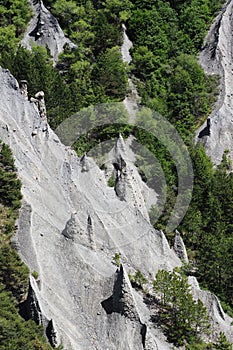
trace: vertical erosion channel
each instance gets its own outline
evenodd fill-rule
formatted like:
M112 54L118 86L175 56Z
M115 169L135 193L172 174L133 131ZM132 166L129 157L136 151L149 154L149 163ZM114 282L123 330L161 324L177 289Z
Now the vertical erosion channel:
M129 122L133 124L135 123L136 115L136 113L138 109L138 105L140 102L140 97L139 97L137 89L133 81L133 77L129 74L128 75L128 91L126 96L123 102L129 114ZM122 25L123 31L123 43L121 49L121 53L123 62L127 64L131 64L132 58L130 54L130 49L131 49L133 45L131 41L129 39L126 32L127 30L126 26L124 24Z

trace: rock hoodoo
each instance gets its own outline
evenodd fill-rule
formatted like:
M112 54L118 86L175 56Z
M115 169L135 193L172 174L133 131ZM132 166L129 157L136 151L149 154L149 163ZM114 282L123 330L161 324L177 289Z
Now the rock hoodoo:
M21 80L20 83L20 89L22 94L27 101L28 99L28 92L27 81L25 80Z
M35 103L39 111L40 115L42 119L44 118L45 120L46 116L46 109L45 105L44 92L42 91L40 91L35 94L35 98L31 97L30 100L30 101Z
M75 235L78 233L79 229L79 225L77 219L77 212L74 212L71 214L71 218L68 220L64 229L62 232L62 233L66 238L70 239L74 239Z
M177 255L182 261L187 263L189 261L185 245L181 236L178 230L176 230L175 234L174 243L174 247L173 245L174 250Z
M31 97L30 100L30 102L35 103L40 115L40 121L38 125L36 125L32 132L32 136L36 136L38 132L38 129L41 129L43 133L45 131L48 137L48 125L46 111L45 101L44 96L44 92L42 91L40 91L35 94L35 97ZM24 93L23 95L25 96Z

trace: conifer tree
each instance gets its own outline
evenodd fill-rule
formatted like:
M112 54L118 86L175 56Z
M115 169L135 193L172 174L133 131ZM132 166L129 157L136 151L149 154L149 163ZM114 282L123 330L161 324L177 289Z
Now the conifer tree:
M232 350L232 344L229 343L226 338L225 334L222 332L221 331L218 339L218 340L214 345L214 349L217 350Z
M163 270L158 271L154 283L154 290L157 295L161 297L161 309L159 312L159 316L163 327L168 339L176 345L183 345L185 341L190 343L194 340L199 340L201 333L208 332L209 326L207 313L205 308L200 300L193 300L189 285L187 281L187 277L181 274L178 268L171 272Z

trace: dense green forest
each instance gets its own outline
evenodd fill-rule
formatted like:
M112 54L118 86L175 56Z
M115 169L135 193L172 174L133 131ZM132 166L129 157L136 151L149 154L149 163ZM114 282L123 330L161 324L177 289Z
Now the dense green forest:
M212 19L221 2L196 0L188 1L158 1L153 2L149 1L135 1L136 7L133 11L128 22L129 33L134 45L132 52L133 60L132 72L139 80L139 92L143 103L167 117L176 127L187 143L191 142L195 128L205 119L211 109L212 104L215 98L217 77L207 77L197 62L197 55L202 46L204 37L210 25Z
M29 81L29 96L33 95L40 90L45 90L47 113L51 127L55 128L65 119L83 108L100 103L122 101L127 93L127 74L133 75L136 79L139 93L142 98L142 104L158 112L165 117L176 127L189 149L194 169L194 189L191 204L185 217L179 228L186 243L192 268L202 286L217 294L230 314L233 308L233 238L232 234L233 184L232 165L226 150L221 163L216 169L200 144L194 147L193 138L195 130L208 116L218 95L219 76L206 76L198 63L197 56L202 47L204 38L214 17L222 6L224 0L127 0L123 2L118 0L88 0L84 1L46 0L45 4L58 19L65 33L78 46L71 50L67 45L54 68L48 49L40 47L34 47L31 52L18 45L32 13L27 1L0 0L0 65L9 69L18 80L25 79ZM132 133L155 154L164 170L168 186L168 199L160 220L155 223L155 227L164 228L176 198L177 176L174 164L166 149L150 135L139 129L120 125L98 130L84 136L76 146L80 154L94 144L110 137L115 137L120 130L124 136ZM126 24L129 36L134 45L131 51L133 60L129 67L122 62L119 48L122 43L122 23ZM5 209L11 206L17 210L19 198L15 198L14 185L12 191L5 193L4 186L0 197ZM6 301L18 296L10 289ZM7 249L11 249L7 239ZM12 289L16 281L11 281Z

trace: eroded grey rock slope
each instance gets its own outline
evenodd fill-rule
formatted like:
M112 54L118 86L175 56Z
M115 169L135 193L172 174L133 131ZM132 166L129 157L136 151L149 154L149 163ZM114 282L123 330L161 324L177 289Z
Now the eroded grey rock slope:
M8 72L1 70L0 136L13 150L19 175L23 184L24 203L18 224L19 230L15 242L24 260L31 269L39 272L39 281L30 280L40 308L41 319L52 320L58 337L57 342L62 341L66 349L135 349L143 349L150 334L151 342L161 342L161 349L170 348L151 333L144 334L146 328L141 320L127 275L122 270L117 272L112 260L115 253L120 251L122 262L127 270L139 269L147 276L153 276L158 268L173 268L181 263L168 245L164 246L164 239L159 232L154 230L138 208L133 203L120 200L113 188L108 187L103 173L90 158L79 160L71 149L62 145L56 135L49 128L49 134L40 129L40 117L35 105L25 100L20 93L17 83ZM39 132L33 137L32 132L36 127ZM103 302L112 299L105 308Z
M180 260L169 246L164 234L153 229L139 203L143 194L138 196L138 201L131 200L129 196L123 200L117 196L113 188L108 187L104 175L91 158L84 157L80 160L70 148L64 146L49 127L46 133L41 126L41 119L36 106L23 98L16 81L7 71L0 69L0 138L9 145L13 151L19 176L23 185L22 190L24 202L18 222L18 232L15 239L15 243L23 259L32 271L37 271L39 275L37 281L31 276L30 309L22 311L31 314L47 328L47 334L54 344L63 343L66 350L88 350L92 349L107 350L139 350L170 349L159 330L153 327L150 320L150 311L144 303L141 295L132 290L126 271L141 270L148 279L152 278L158 269L170 269L181 264ZM213 312L213 295L201 291L193 282L194 290L198 289L198 296L203 299L213 316L211 320L216 331L224 330L232 340L233 336L230 324L231 320L222 313ZM112 262L115 252L120 252L123 265L119 271ZM114 152L122 155L122 139ZM133 182L132 187L138 191L144 187ZM37 135L32 137L32 132L37 127ZM125 184L129 186L130 176Z
M57 20L44 5L42 0L30 0L31 5L33 10L33 16L29 24L26 32L20 44L29 49L31 49L32 45L41 45L49 48L51 55L56 62L58 56L63 50L64 45L66 44L72 47L76 46L67 38L66 38Z
M215 164L219 164L221 160L223 152L227 149L230 150L231 157L233 160L233 76L232 48L233 32L233 0L228 0L214 22L206 38L204 47L200 55L200 62L207 74L219 74L221 77L220 92L218 101L214 110L210 116L210 127L209 129L206 123L198 130L196 140L202 142L207 150L207 154L210 155ZM201 138L197 136L202 136Z

